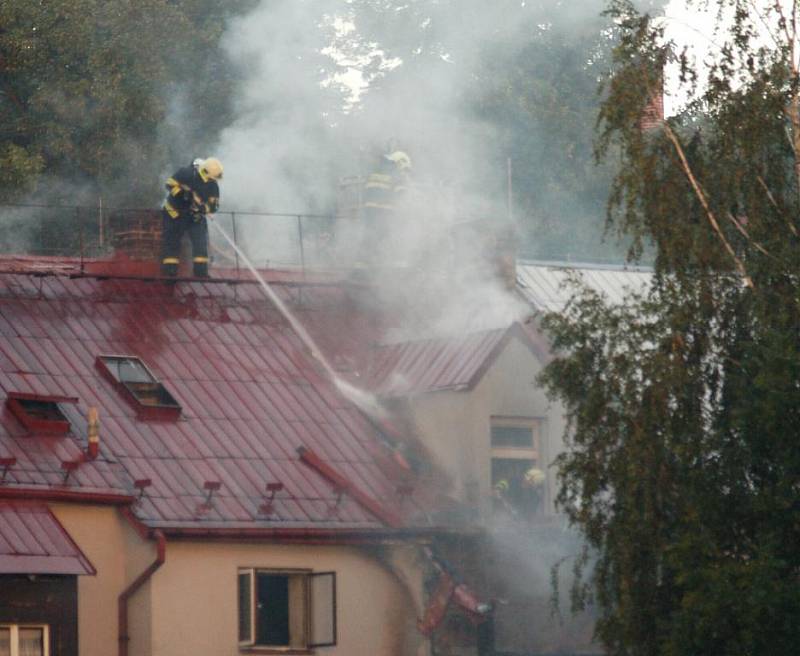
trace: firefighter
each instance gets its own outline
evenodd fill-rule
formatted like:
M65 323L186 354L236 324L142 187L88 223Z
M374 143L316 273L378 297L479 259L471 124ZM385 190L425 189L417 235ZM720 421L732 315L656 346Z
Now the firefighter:
M411 159L405 152L397 150L383 154L378 160L374 169L366 178L364 189L364 200L363 204L365 219L370 220L379 220L392 213L396 207L396 195L407 191L411 166Z
M219 205L219 192L218 181L222 179L223 167L218 159L212 157L205 159L195 159L191 165L181 168L166 181L167 196L162 211L163 226L162 239L162 274L171 277L176 276L178 271L181 239L184 233L188 231L192 246L193 266L193 275L197 277L208 277L208 235L207 216L216 212Z
M408 190L412 165L410 157L405 152L395 149L382 154L378 159L372 172L367 176L364 186L362 213L365 223L362 250L369 256L378 257L379 236L389 234L393 217L398 205Z

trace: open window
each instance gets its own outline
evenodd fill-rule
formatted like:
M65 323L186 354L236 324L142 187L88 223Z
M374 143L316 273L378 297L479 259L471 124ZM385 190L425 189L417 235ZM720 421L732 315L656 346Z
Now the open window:
M5 403L11 412L30 432L37 433L55 435L68 433L70 429L70 423L58 405L67 403L76 404L79 400L73 397L42 395L28 393L10 392Z
M142 414L153 417L172 418L177 418L181 411L181 407L172 395L147 367L142 360L134 356L102 355L97 357L97 365L107 378L124 390L129 399Z
M45 625L0 624L0 656L49 656L49 627Z
M318 572L245 568L238 571L238 638L240 648L273 648L277 650L295 649L299 650L336 645L336 580L334 572Z
M540 463L540 445L541 419L521 417L491 417L491 482L495 509L505 511L519 518L528 518L540 512L543 504L546 484L546 478Z

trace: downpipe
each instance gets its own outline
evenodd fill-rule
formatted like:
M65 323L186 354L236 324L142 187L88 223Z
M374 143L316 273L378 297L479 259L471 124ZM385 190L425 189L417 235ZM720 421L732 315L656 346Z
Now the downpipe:
M128 632L128 601L150 578L165 562L166 554L166 537L161 530L156 529L153 534L156 544L157 551L156 558L118 597L118 656L128 656L128 646L130 639Z

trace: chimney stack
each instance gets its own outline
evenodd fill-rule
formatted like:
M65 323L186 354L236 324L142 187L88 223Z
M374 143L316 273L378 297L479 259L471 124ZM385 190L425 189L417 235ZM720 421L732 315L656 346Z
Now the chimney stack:
M99 453L99 426L98 409L90 406L88 414L88 436L87 457L91 460L96 459Z
M147 211L119 211L111 215L109 221L112 232L112 243L115 249L125 253L131 260L140 261L157 261L159 257L161 241L161 215L157 210Z
M648 102L643 111L640 120L640 129L644 132L646 132L660 127L664 120L664 92L663 77L660 77L656 84Z
M496 228L494 236L494 249L493 258L496 272L506 289L510 291L515 289L517 277L516 273L517 243L517 233L512 223L504 223Z

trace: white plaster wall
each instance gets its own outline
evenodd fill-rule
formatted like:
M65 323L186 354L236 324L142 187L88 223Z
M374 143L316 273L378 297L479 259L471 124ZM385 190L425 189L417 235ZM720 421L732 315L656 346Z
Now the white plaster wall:
M552 512L552 500L555 487L555 471L550 465L557 454L563 450L563 437L564 425L563 408L558 404L551 404L535 381L543 366L526 345L514 338L506 346L473 389L459 392L435 392L409 400L409 407L424 443L450 480L452 493L465 502L479 504L482 512L488 512L491 492L490 424L492 416L540 417L544 419L541 432L540 457L548 476L546 502L548 511Z
M234 656L240 653L237 640L237 572L239 567L274 568L301 568L336 572L338 643L335 647L316 648L313 653L347 656L425 656L427 645L415 628L416 619L422 612L416 600L420 596L421 582L407 580L383 565L381 561L359 547L276 545L245 543L184 542L168 541L166 564L152 577L152 656Z
M78 624L80 656L108 656L118 653L118 626L117 603L119 594L155 557L154 543L142 540L133 530L115 508L107 506L93 506L82 504L53 503L48 506L98 572L96 576L78 576ZM143 656L149 653L149 609L147 584L131 599L129 619L130 634L137 637L130 644L130 656Z

